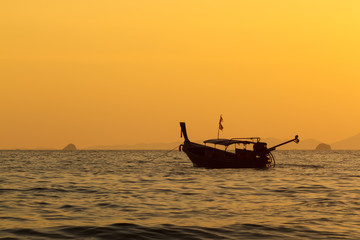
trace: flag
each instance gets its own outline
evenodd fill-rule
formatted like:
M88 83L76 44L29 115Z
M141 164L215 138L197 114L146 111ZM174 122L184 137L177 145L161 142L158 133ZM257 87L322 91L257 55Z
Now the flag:
M219 126L219 130L223 130L223 125L222 124L223 120L222 115L220 115Z

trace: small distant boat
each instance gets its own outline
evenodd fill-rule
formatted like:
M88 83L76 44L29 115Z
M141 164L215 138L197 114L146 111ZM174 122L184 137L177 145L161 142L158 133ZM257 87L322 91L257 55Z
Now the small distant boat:
M185 152L195 167L216 168L264 168L275 167L275 160L271 152L275 150L278 147L291 142L299 143L298 134L295 138L267 149L267 143L261 142L259 137L243 138L219 139L211 139L204 141L204 145L192 142L188 139L185 122L180 122L182 136L184 136L184 143L179 146L179 150ZM228 151L230 145L235 145L235 151ZM220 145L225 147L225 150L217 149L215 145ZM245 149L247 145L252 145L253 149L249 150ZM214 147L207 146L206 144L213 144ZM243 146L243 148L238 148L239 144Z

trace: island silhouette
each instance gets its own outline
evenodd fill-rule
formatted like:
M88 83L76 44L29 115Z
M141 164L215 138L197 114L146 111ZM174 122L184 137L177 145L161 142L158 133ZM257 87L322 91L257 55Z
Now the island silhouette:
M73 144L71 143L69 144L62 149L62 150L71 151L77 150L76 146Z

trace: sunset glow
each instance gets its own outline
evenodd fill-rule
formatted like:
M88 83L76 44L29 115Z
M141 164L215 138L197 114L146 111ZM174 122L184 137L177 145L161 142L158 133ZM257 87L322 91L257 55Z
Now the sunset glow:
M219 117L223 115L224 137L245 136L291 138L298 133L302 139L313 138L326 142L336 141L360 133L360 112L357 107L360 102L360 1L341 1L329 0L309 1L267 0L243 1L167 1L163 0L147 1L138 0L132 1L29 1L13 0L0 2L0 107L0 149L48 147L60 148L71 142L83 149L90 146L180 141L179 121L186 121L193 140L216 137Z

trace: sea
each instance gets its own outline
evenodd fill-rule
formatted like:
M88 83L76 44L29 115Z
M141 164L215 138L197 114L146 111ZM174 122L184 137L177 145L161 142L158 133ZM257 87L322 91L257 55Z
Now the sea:
M6 151L0 152L0 239L141 239L360 239L360 151L297 151L278 150L273 153L276 160L276 167L268 169L217 169L195 168L183 152L154 150L150 151L97 151L93 150L67 151Z

